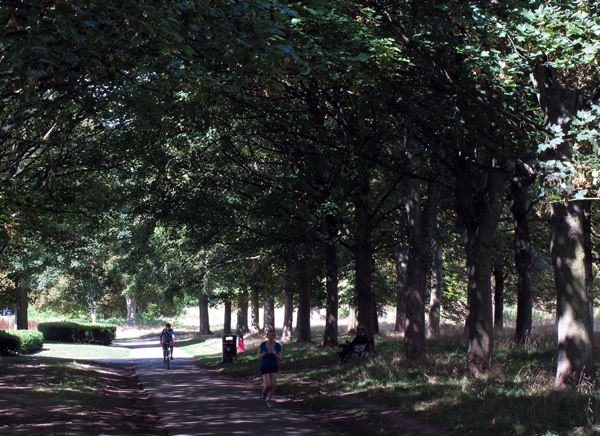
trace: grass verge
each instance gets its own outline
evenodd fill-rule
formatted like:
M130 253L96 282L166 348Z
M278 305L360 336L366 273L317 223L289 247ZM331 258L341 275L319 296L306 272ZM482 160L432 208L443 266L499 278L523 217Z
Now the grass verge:
M40 435L72 434L81 435L118 434L123 436L144 434L151 435L167 435L148 398L144 398L133 368L111 364L77 360L66 361L62 359L18 356L20 357L1 357L0 365L0 434L7 435L35 434Z
M379 354L358 362L338 366L334 350L310 344L283 343L285 362L281 365L278 385L287 393L300 396L310 404L320 408L339 408L351 410L361 404L369 404L409 414L424 421L435 422L447 428L485 436L508 435L562 435L566 436L600 434L600 394L591 386L581 386L578 390L564 392L556 391L553 387L557 352L556 334L553 328L542 329L530 344L517 346L511 342L512 332L496 335L493 370L481 375L468 373L465 369L467 349L459 329L450 331L434 340L428 341L427 357L414 362L406 362L401 359L403 337L383 334L376 338L376 348ZM246 354L235 364L221 364L221 339L213 337L198 337L182 345L184 349L202 362L233 376L259 380L257 348L263 337L245 338Z

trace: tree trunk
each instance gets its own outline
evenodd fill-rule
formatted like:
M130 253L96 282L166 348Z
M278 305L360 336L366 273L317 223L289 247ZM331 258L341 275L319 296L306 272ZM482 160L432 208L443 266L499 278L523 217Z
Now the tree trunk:
M493 268L494 280L494 325L494 329L497 331L503 331L503 314L504 292L504 274L503 269L501 265L498 265Z
M592 298L589 284L587 283L588 271L587 260L589 243L585 240L590 237L586 229L590 227L586 222L586 201L565 202L552 203L550 224L551 232L551 248L557 294L558 337L559 347L558 364L555 385L560 389L577 385L582 379L593 380L595 375L592 356L593 342L593 321L591 308Z
M92 324L96 324L97 322L97 301L95 300L91 300L90 303L90 310L91 322Z
M356 318L357 324L361 324L365 326L369 338L373 338L374 330L372 286L373 252L371 241L371 226L366 199L367 193L363 193L355 202L355 221L356 229L354 237L354 242L353 251L355 263L355 288Z
M268 291L264 296L264 331L265 335L270 330L275 331L275 316L274 297L272 293Z
M286 291L284 295L284 321L283 328L280 340L286 342L291 341L292 337L293 325L294 299L293 291Z
M426 333L425 324L425 292L430 259L431 239L440 200L440 188L436 183L430 182L428 187L427 202L422 210L421 188L419 179L409 176L406 181L406 188L405 205L408 217L409 239L408 271L407 278L407 304L406 308L407 324L404 341L403 357L408 360L413 360L425 354L425 337Z
M128 327L132 327L136 326L137 322L137 305L134 299L130 294L126 294L127 315L127 319L126 324Z
M380 332L379 327L379 323L378 319L379 317L379 313L377 310L376 306L374 304L373 311L373 328L374 334L379 334Z
M347 320L347 331L346 329L347 334L352 334L355 332L356 326L356 304L353 302L349 304L349 312Z
M437 337L440 333L441 304L442 292L443 257L443 244L438 239L434 239L433 244L433 257L431 278L430 293L429 318L428 329L428 337Z
M396 276L396 317L394 331L398 333L404 333L406 329L406 286L408 262L408 251L404 249L398 243L394 245L394 254L397 278Z
M339 307L338 298L338 256L337 247L335 243L325 245L326 286L327 299L326 302L326 321L323 339L321 346L338 346L338 311Z
M296 266L294 260L289 257L286 261L286 268L284 286L284 313L283 328L280 340L286 342L292 340L294 302L294 292L296 280Z
M248 291L241 291L238 295L237 306L238 304L236 316L237 318L236 325L236 335L242 336L249 332L248 323Z
M231 334L232 311L232 305L230 301L226 301L224 304L224 319L223 334Z
M16 305L15 322L15 326L17 330L28 330L28 288L22 285L23 280L17 279L15 280L16 294Z
M208 295L210 292L210 284L209 279L206 279L204 283L204 287L200 290L199 295L199 333L202 335L209 335L213 333L210 331L209 316L209 312Z
M589 201L565 201L552 203L550 220L551 248L557 297L558 349L558 358L555 385L559 390L576 385L582 380L594 380L595 372L592 358L593 340L593 329L591 283L591 230L588 213ZM530 77L538 93L539 104L544 116L544 126L548 128L557 125L561 127L564 134L568 135L572 118L579 108L579 91L576 87L570 88L569 84L577 84L576 80L572 81L564 80L554 68L540 62L531 73ZM543 158L547 160L560 160L568 166L573 152L573 141L566 135L564 140L556 146L547 149Z
M492 269L491 250L493 239L503 206L505 177L501 170L492 167L481 181L480 188L485 194L480 196L477 206L471 209L473 215L469 217L465 237L465 245L467 257L469 311L468 325L469 345L467 357L467 369L482 372L491 368L491 362L493 347L493 321L491 291L491 279ZM464 195L473 195L467 191Z
M259 317L259 294L257 286L253 285L250 292L251 299L250 320L250 330L251 334L257 334L260 332Z
M531 265L531 246L529 235L527 214L529 201L528 190L531 181L527 179L519 179L511 184L511 190L513 198L513 202L512 211L513 215L515 236L514 240L515 260L515 267L517 275L517 313L514 340L515 343L523 343L532 335L532 313L533 307L531 277L530 271Z
M311 307L310 303L311 295L311 276L309 258L308 253L305 247L299 262L297 271L298 297L297 331L298 335L297 343L307 343L311 342L311 334L310 321Z

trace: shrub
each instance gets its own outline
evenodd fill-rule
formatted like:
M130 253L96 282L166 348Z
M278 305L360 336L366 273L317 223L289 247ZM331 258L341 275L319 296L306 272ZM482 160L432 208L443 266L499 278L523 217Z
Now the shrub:
M20 338L3 330L0 330L0 354L4 354L17 353L19 348L20 342Z
M107 345L111 343L116 338L116 326L112 325L98 325L82 324L67 322L53 322L49 323L40 323L37 328L43 335L45 341L50 341L76 343L85 343Z
M35 351L43 349L43 335L41 332L33 330L16 330L10 333L16 335L20 340L20 344L18 352L20 354L29 354Z
M4 331L0 331L0 354L18 353L19 354L28 354L43 348L43 335L39 331L25 330L16 330L11 332Z

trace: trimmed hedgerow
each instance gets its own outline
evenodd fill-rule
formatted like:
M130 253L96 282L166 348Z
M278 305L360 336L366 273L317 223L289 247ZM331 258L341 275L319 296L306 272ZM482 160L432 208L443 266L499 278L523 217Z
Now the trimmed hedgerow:
M17 330L13 331L0 331L0 354L28 354L43 348L43 335L39 331L25 330Z
M116 338L116 326L110 325L100 325L82 324L67 322L52 322L48 323L40 323L37 328L43 335L45 341L65 342L74 343L85 343L107 345L111 343Z

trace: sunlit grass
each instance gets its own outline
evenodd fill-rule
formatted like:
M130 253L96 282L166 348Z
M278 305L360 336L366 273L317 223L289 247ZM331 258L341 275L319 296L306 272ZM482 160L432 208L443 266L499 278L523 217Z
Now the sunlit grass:
M53 357L67 359L83 359L92 360L114 358L124 358L129 357L130 353L129 349L122 347L85 344L58 343L54 342L44 342L44 349L35 355L45 357Z
M509 329L496 335L492 371L484 374L471 374L465 368L467 348L462 332L462 326L447 329L445 333L435 340L428 340L427 356L414 362L406 362L401 357L403 337L391 334L381 334L376 339L376 348L379 354L365 359L361 362L351 362L338 367L333 348L320 348L315 344L283 343L284 363L280 365L279 386L289 394L302 396L305 401L318 407L342 408L347 411L358 401L412 413L418 417L439 423L444 426L485 436L500 435L577 435L597 434L600 414L600 394L589 386L583 386L577 391L559 392L554 389L557 350L556 333L553 325L535 328L533 339L525 345L515 345L512 341L513 330ZM265 339L260 336L251 336L245 339L246 353L238 358L238 364L221 363L221 337L197 338L191 341L188 350L199 360L232 375L259 378L259 359L256 354L259 343Z

